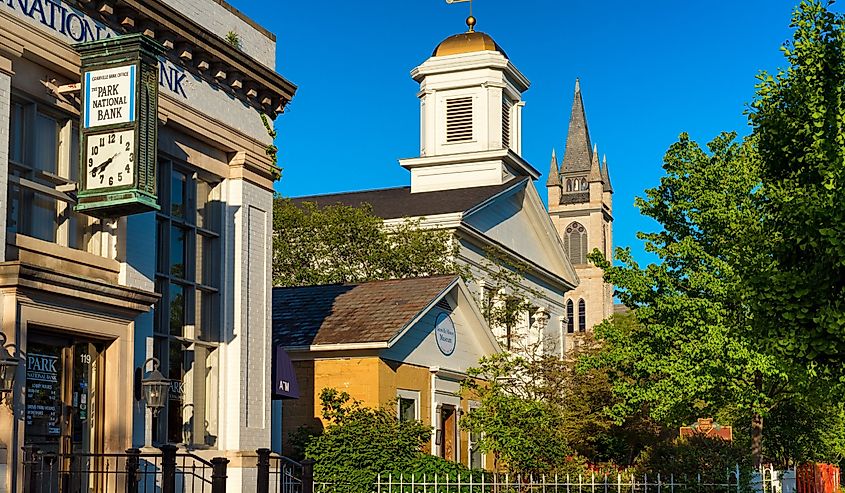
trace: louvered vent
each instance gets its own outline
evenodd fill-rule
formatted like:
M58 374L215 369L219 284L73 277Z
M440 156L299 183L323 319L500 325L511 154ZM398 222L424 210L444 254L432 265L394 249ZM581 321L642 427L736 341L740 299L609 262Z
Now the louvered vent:
M510 100L503 96L502 105L502 148L510 148L510 120L512 104Z
M446 142L451 143L472 141L472 97L448 98L446 104Z
M138 142L142 143L138 150L139 177L138 182L138 188L151 194L156 194L156 178L155 174L157 151L157 128L158 122L157 113L158 103L157 105L158 67L151 69L141 70L140 111L152 116L139 129L139 137Z
M566 229L564 243L565 250L572 264L579 265L586 263L587 249L587 234L585 229L580 223L571 223Z
M444 310L451 311L451 307L448 301L445 298L440 300L434 305L437 307Z

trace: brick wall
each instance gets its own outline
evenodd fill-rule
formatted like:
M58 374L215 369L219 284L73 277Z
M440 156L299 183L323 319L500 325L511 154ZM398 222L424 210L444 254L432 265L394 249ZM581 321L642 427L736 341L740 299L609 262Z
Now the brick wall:
M167 4L201 25L224 40L229 32L236 32L241 42L241 49L261 63L271 68L275 68L275 41L268 36L263 30L252 25L238 14L236 10L227 4L213 0L162 0Z

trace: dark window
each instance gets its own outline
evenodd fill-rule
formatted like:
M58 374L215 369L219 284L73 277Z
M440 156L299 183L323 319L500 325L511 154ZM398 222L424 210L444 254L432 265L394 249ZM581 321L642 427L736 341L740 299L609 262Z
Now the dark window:
M219 259L220 230L216 208L220 207L219 190L215 183L197 176L185 164L159 158L159 201L161 208L157 216L157 258L156 289L162 296L156 306L155 321L155 355L161 362L162 370L172 381L166 407L154 423L154 442L159 443L176 443L194 446L215 446L217 434L217 397L210 394L217 369L217 346L219 341L220 315L218 270L212 267Z
M407 421L413 421L417 419L416 414L416 400L411 398L399 397L399 420L404 422Z
M581 299L578 304L578 328L579 332L585 332L586 328L586 317L585 300Z
M572 300L568 300L566 307L566 316L567 320L566 323L567 329L567 333L574 333L574 305Z

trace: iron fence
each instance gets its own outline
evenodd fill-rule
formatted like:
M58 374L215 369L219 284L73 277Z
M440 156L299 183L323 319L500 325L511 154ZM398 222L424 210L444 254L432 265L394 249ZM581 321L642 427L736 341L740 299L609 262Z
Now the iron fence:
M263 448L256 451L258 456L257 467L257 493L313 493L313 461L307 459L301 463L280 455L271 453L269 449Z
M225 493L228 459L216 457L208 461L188 452L178 452L176 446L165 445L160 448L160 453L142 452L138 449L129 449L124 453L110 453L90 454L86 453L60 454L43 452L32 446L25 447L23 493L118 493Z
M359 493L704 493L743 493L751 491L766 492L778 492L771 480L760 475L742 476L738 467L719 475L703 475L684 476L653 474L595 473L576 475L523 476L477 471L465 474L452 475L380 474L369 492L363 491ZM315 493L349 492L349 486L317 481L314 485Z

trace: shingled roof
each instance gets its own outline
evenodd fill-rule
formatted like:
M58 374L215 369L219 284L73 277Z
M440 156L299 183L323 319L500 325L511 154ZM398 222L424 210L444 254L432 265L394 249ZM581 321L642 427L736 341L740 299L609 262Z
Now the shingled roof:
M311 202L316 203L318 207L340 204L357 207L367 204L371 206L375 215L383 219L393 219L405 217L418 217L461 212L465 212L496 195L520 183L528 180L528 178L514 178L504 184L478 187L411 193L411 187L402 187L343 193L300 197L291 199L294 203Z
M573 172L588 172L591 170L592 158L592 151L591 144L580 87L580 82L576 79L575 91L569 124L566 146L563 160L560 167L560 173L563 174Z
M272 326L274 343L287 348L342 344L388 343L419 314L458 280L456 275L439 276L369 282L358 284L326 285L299 287L277 287L273 289Z

